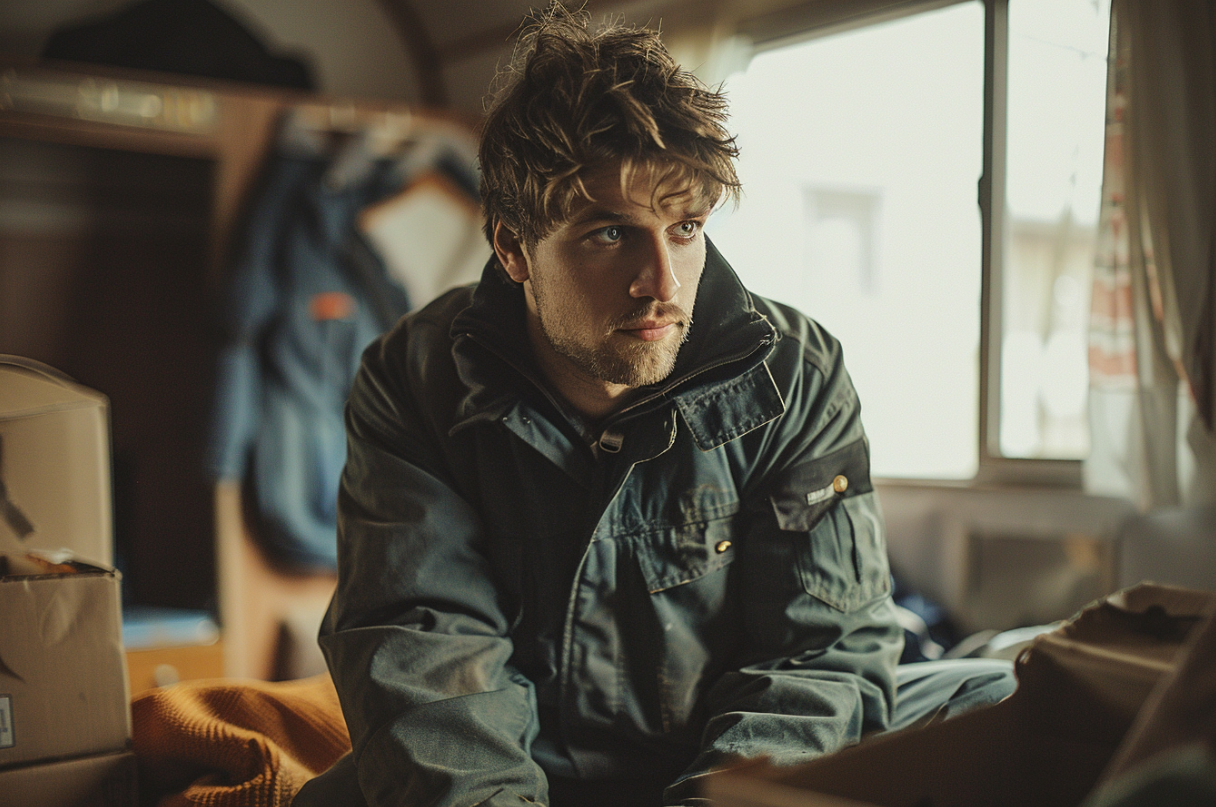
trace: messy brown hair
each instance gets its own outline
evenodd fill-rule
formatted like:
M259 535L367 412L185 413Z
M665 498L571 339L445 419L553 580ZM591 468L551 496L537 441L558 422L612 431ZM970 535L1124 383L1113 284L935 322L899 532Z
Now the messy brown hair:
M739 184L733 163L739 149L725 128L727 100L678 66L653 31L612 22L592 32L587 12L568 10L556 1L545 11L532 13L525 22L510 65L498 74L480 140L481 185L486 236L491 239L498 221L529 245L537 242L568 217L578 198L590 199L582 179L591 170L620 161L623 181L639 167L658 171L656 188L678 181L712 203L738 194Z

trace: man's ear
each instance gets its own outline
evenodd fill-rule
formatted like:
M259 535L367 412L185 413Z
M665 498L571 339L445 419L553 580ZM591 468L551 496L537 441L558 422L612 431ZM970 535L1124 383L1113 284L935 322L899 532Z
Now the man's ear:
M500 221L495 223L493 235L493 245L495 253L500 263L513 281L521 283L528 279L529 275L527 258L524 252L522 244L518 236Z

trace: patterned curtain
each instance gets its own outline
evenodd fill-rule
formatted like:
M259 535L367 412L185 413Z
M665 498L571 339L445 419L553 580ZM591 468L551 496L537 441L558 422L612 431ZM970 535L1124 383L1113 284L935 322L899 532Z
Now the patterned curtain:
M1089 492L1128 497L1142 509L1216 501L1216 441L1212 429L1216 404L1213 400L1213 299L1216 295L1213 246L1213 217L1216 213L1216 159L1210 143L1216 141L1216 73L1213 52L1216 15L1211 5L1172 0L1116 0L1112 7L1104 176L1091 308L1089 345L1091 453L1084 469Z

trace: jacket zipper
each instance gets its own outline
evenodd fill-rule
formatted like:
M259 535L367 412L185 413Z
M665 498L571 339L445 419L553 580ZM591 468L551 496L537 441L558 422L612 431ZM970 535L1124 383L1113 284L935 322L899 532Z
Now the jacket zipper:
M611 493L596 510L598 514L590 521L579 562L575 568L567 603L566 614L563 622L559 677L559 714L565 736L569 719L568 697L573 672L574 622L576 614L579 588L594 536L606 512L619 494L639 462L652 460L669 451L674 444L676 428L673 417L668 444L652 457L631 463ZM597 465L597 473L602 484L603 478L602 466ZM577 769L577 761L571 758L571 762Z
M732 363L744 360L762 348L772 345L775 340L771 331L758 343L743 350L697 369L667 384L662 388L614 413L601 427L601 439L611 426L642 407L664 396L675 388L706 373ZM475 333L466 330L461 333L514 369L538 389L560 413L565 407L550 390L527 370L489 344L480 339ZM620 450L620 445L606 449L612 454Z

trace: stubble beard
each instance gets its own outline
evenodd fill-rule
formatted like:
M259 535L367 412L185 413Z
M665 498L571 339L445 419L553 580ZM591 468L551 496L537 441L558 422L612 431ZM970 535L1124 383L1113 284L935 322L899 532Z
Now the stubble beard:
M652 301L612 322L596 344L585 344L570 336L581 331L576 314L565 309L555 311L549 307L541 284L533 282L533 289L541 333L555 352L572 363L580 372L602 381L634 388L657 383L667 378L673 372L680 348L687 339L691 324L690 314L674 304ZM613 335L617 329L654 316L678 320L679 334L654 342Z

